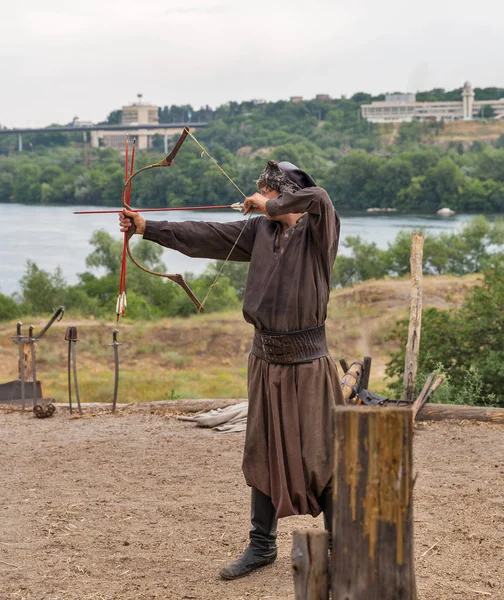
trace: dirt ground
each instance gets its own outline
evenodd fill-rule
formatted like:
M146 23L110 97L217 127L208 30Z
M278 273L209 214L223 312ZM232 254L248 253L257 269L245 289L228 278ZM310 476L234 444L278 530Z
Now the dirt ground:
M53 600L248 599L294 599L290 567L291 536L294 528L322 527L321 518L295 517L279 521L279 556L275 564L233 583L219 580L218 569L246 547L250 496L241 475L241 456L244 434L218 434L158 413L146 411L71 418L60 409L52 419L39 420L16 412L0 412L0 600ZM504 517L504 427L493 424L443 423L417 425L415 440L415 469L418 473L415 502L415 539L416 573L420 600L442 600L503 599Z

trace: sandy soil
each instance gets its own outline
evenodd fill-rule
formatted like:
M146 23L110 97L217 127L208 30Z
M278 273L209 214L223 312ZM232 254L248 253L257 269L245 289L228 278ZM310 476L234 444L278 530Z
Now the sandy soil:
M157 413L141 412L71 418L60 409L53 418L42 420L17 413L0 412L0 600L46 600L249 599L293 599L293 589L290 568L291 535L295 528L322 527L321 518L297 517L281 520L279 528L279 556L275 564L239 581L225 582L218 578L219 567L242 552L247 540L249 495L240 470L243 434L217 434ZM418 424L415 438L416 484L415 523L416 571L420 600L503 599L504 495L504 428L494 424Z

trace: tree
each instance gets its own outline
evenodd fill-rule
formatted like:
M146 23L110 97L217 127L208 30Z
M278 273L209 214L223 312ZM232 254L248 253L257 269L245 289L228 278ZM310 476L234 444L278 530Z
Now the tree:
M483 105L480 110L478 115L480 118L489 119L494 118L496 114L494 108L490 105Z
M26 305L26 309L34 314L53 311L55 307L64 304L63 299L66 292L67 285L62 276L61 270L59 267L51 274L39 268L36 264L31 261L27 261L26 271L20 282L22 302Z
M475 286L468 294L464 303L459 309L445 310L430 308L424 312L422 323L422 336L418 365L419 371L426 374L440 367L448 374L452 388L452 402L463 397L476 404L498 401L504 407L504 346L502 342L504 335L504 255L497 257L485 268L481 285ZM404 353L408 332L408 322L404 320L397 323L391 337L399 343L400 350L392 354L386 371L389 376L401 378L404 365ZM467 386L471 387L472 398L467 398Z
M20 306L16 303L14 299L5 295L0 293L0 321L5 321L10 320L15 318L19 315L20 311Z
M459 167L448 157L444 157L439 160L437 165L426 172L425 177L424 186L423 205L424 209L436 210L442 207L449 206L458 207L460 195L463 187L464 179Z
M119 110L114 110L107 115L107 119L106 123L109 125L117 125L122 123L122 110L117 109Z
M379 279L384 277L386 273L385 260L385 252L378 249L375 243L366 243L358 236L350 236L343 241L343 246L351 251L351 255L345 254L340 254L335 262L331 282L332 287L344 287L365 280L373 278Z
M379 191L380 201L378 205L383 207L398 206L397 198L401 190L410 186L412 175L412 168L410 164L399 157L394 157L384 162L379 168L377 174L377 183L379 187Z
M379 158L369 155L362 151L358 151L350 154L337 163L333 169L328 173L325 183L329 193L337 205L357 209L361 209L375 205L379 200L377 183L377 175L381 162Z

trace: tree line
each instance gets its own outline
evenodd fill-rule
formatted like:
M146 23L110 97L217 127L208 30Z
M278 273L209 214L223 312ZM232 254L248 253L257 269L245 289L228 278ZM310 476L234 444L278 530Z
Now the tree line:
M211 111L208 106L200 113L189 106L160 108L164 121L178 121L187 117L209 120L208 128L197 133L198 137L222 166L247 194L255 190L254 182L268 159L288 160L309 171L320 185L326 188L336 206L342 209L359 210L375 207L390 207L405 211L432 212L444 206L467 212L500 212L504 210L504 134L491 145L474 142L470 148L458 142L446 148L424 144L442 133L444 122L402 123L392 141L380 126L360 119L360 104L382 97L360 92L348 99L295 102L231 102ZM8 154L8 140L0 136L0 202L17 202L33 204L87 204L114 206L120 204L124 174L123 157L112 149L92 149L82 144L81 134L58 134L48 133L26 138L25 148L32 144L33 150L18 154ZM137 207L205 205L215 203L231 203L237 200L235 190L208 159L202 158L196 145L187 139L172 168L150 172L136 179L132 201ZM151 151L137 154L137 166L143 166L161 159L164 141L158 136ZM499 95L503 90L489 88L479 92L486 96ZM120 111L113 111L108 119L115 122Z
M246 153L234 153L218 143L208 141L208 148L217 161L245 192L252 194L255 190L255 182L267 159L288 160L311 172L318 184L327 190L337 209L362 210L374 207L391 207L401 211L431 213L446 205L456 211L483 213L504 212L504 147L477 146L473 151L462 152L454 148L445 150L429 148L421 148L381 156L359 149L339 156L337 149L322 149L314 143L306 140L273 145L279 140L271 140L272 148L265 155L246 147ZM0 156L0 203L14 202L32 204L120 206L124 176L123 158L112 149L82 151L77 147L56 147L36 152L10 156ZM132 203L135 207L190 206L231 203L238 200L235 190L210 160L201 157L198 148L188 139L171 168L154 170L141 175L134 181ZM137 154L136 166L140 167L160 160L161 154L145 152ZM205 131L200 137L204 145L211 132Z

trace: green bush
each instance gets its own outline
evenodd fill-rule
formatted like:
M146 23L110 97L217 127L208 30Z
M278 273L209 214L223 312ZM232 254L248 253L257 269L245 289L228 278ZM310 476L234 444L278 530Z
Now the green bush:
M485 267L481 285L474 288L468 293L462 306L458 309L444 310L429 308L423 314L418 368L419 372L425 374L441 369L449 376L451 401L461 401L477 404L498 404L504 407L504 257L498 257ZM408 330L408 320L398 321L390 337L399 343L400 350L392 354L386 370L388 376L397 378L396 386L400 385L400 381L404 370L404 361Z

